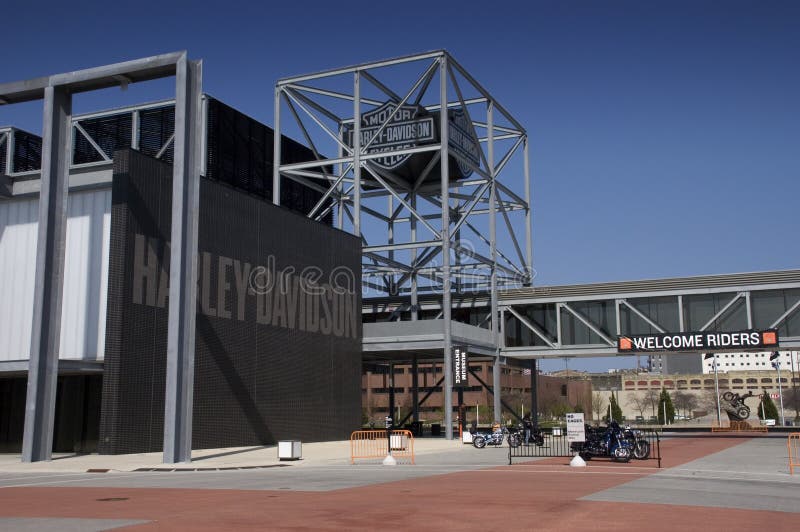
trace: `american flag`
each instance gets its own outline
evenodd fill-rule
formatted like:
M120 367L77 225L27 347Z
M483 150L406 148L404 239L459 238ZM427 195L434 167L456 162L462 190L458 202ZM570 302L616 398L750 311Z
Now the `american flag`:
M525 370L524 368L522 374L525 375L530 376L531 374L531 370L530 368L526 368Z

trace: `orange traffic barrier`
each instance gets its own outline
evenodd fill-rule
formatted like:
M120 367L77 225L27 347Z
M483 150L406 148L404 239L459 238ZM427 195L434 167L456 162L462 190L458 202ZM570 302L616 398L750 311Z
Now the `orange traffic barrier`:
M350 439L351 447L351 464L354 464L356 459L384 459L389 453L389 443L386 430L362 430L353 432ZM414 465L414 439L410 430L392 430L391 435L391 456L399 463L407 461Z
M794 467L800 466L800 432L796 433L790 433L787 440L789 463L790 474L793 474Z

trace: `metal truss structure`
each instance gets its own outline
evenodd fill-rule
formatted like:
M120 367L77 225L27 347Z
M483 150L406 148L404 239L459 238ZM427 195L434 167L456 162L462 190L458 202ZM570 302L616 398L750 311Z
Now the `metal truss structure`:
M362 286L364 294L409 298L404 307L413 322L420 319L419 296L438 293L442 300L441 313L445 374L447 438L452 438L451 294L483 290L492 294L490 320L496 350L499 327L496 295L500 289L531 285L532 275L531 198L527 132L469 73L444 50L427 53L278 80L275 90L274 202L278 203L281 175L324 193L308 217L320 219L333 210L338 228L349 231L362 239ZM301 162L280 161L280 135L299 136L312 148L317 160Z
M517 289L499 293L501 359L535 362L540 359L618 356L617 337L627 335L692 332L736 332L751 329L778 329L781 349L800 349L800 270L781 271L564 286L546 286ZM453 308L474 321L484 315L491 304L489 295L485 293L455 298ZM391 298L376 298L365 302L363 312L369 323L371 315L382 317L395 314L394 309L403 307ZM442 302L435 298L423 298L419 308L425 312L438 312ZM398 314L398 319L409 320L408 311ZM652 355L659 357L670 353Z
M141 117L149 113L173 110L176 104L174 99L71 116L71 146L68 153L69 181L70 190L104 186L111 183L113 163L113 151L91 129L92 121L112 118L131 123L128 131L120 132L122 143L136 150L141 150L141 140L144 134ZM41 138L13 127L2 127L0 131L0 160L5 164L0 172L9 180L0 189L0 197L21 197L39 194L39 180L41 172L37 165L32 169L25 162L29 159L39 159L41 151ZM149 142L147 153L157 159L172 158L174 150L176 131L172 132L156 143ZM28 144L34 139L35 145L19 153L18 145L20 137ZM205 174L205 158L201 158L201 175ZM205 129L200 129L201 140L205 146ZM202 96L202 109L205 113L206 97Z
M293 124L318 156L316 161L289 163L275 159L274 187L280 186L279 174L325 193L309 216L320 219L332 210L338 213L338 226L362 237L365 260L363 274L366 289L390 296L442 291L447 249L455 260L449 266L451 276L465 289L489 288L493 271L499 287L530 284L531 242L530 219L530 192L527 158L527 132L448 53L441 51L280 80L276 87L275 130L286 135ZM447 141L454 128L440 120L440 141L412 147L399 145L376 152L371 148L408 104L434 113L443 108L460 110L468 119L468 133L481 148L476 159L471 160ZM422 153L434 153L427 165L409 179L398 176L378 162L393 157L406 157ZM489 224L502 219L515 253L496 250L497 237L485 234L484 225L474 222L478 217L488 217ZM413 82L397 92L377 77L394 79L393 66L412 65L418 68ZM462 180L449 179L447 168L452 159L467 167L474 177ZM395 104L367 129L360 120L353 120L389 103ZM522 228L513 224L512 214L522 212L526 226L524 247L515 236ZM336 149L337 156L324 158L319 147L320 136ZM330 79L341 82L344 77L351 91L328 89ZM523 166L515 169L508 163L517 155ZM365 96L367 83L374 87L377 96ZM279 154L280 135L276 135L275 154ZM294 122L286 125L286 113ZM525 190L514 191L520 184ZM471 243L464 244L466 234ZM344 101L348 106L334 105Z
M554 358L617 355L617 337L621 335L710 331L719 332L732 332L750 329L779 329L781 348L800 348L800 270L783 271L585 285L515 290L502 294L500 305L505 331L502 352L508 356L518 358Z

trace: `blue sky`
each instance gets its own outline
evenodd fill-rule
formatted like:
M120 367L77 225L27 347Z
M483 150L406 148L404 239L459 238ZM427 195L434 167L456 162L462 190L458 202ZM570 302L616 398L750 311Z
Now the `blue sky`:
M797 200L800 186L800 1L661 1L399 2L283 2L279 4L231 1L206 5L196 2L26 2L12 0L4 6L4 52L0 57L0 83L184 49L204 62L204 90L267 124L272 124L272 88L277 78L440 48L448 49L529 131L534 195L534 247L537 284L564 284L792 268L800 267ZM38 131L41 120L38 106L0 107L0 122ZM130 97L133 103L170 94L169 87L155 85L107 95L111 103ZM107 107L99 104L76 99L76 111Z

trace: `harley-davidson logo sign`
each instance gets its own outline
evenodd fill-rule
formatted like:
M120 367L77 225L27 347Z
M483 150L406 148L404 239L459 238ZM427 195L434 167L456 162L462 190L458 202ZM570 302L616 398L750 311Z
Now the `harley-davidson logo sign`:
M377 153L412 148L424 143L429 143L435 140L434 118L430 116L417 117L421 113L427 113L424 109L418 106L404 105L395 113L397 106L394 102L387 102L376 109L362 114L360 135L361 139L361 145L365 146L372 141L366 153ZM396 168L408 160L412 154L390 155L386 157L374 159L375 164L388 170ZM390 116L394 113L389 123L381 130L383 124ZM350 145L352 145L352 130L350 136ZM378 137L373 139L377 133Z
M439 112L428 112L424 107L413 105L405 105L398 107L395 102L386 102L377 108L361 114L360 135L361 147L367 146L366 153L373 154L387 152L387 156L372 159L372 163L386 170L395 170L405 166L410 159L417 161L404 171L418 171L424 160L429 160L431 154L393 154L392 152L436 143L439 139ZM459 109L450 109L448 113L448 145L451 152L451 157L458 166L459 178L468 177L472 172L471 166L480 167L480 147L474 135L474 131L465 113ZM349 145L353 146L353 130L349 129L345 137Z
M457 160L461 172L464 177L470 176L472 170L465 160L470 162L476 167L480 167L480 157L479 152L480 148L476 142L472 133L472 127L465 113L461 110L456 109L448 112L449 123L448 124L449 148L460 156Z

